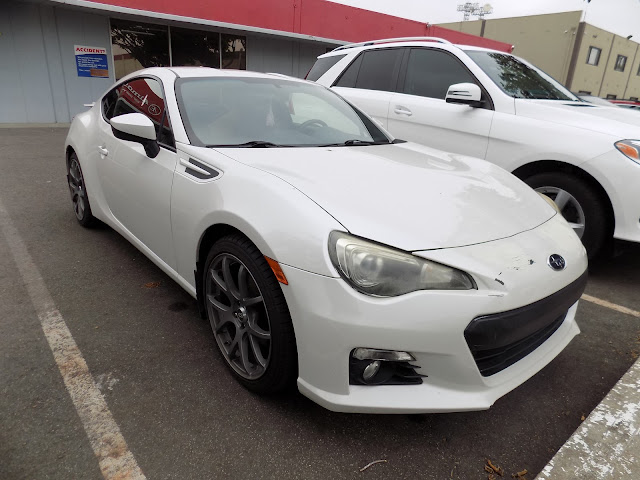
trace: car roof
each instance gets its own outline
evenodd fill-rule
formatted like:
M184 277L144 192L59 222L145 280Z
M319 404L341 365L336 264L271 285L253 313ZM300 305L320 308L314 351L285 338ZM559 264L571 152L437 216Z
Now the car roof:
M165 76L169 72L172 77L187 78L209 77L264 78L273 79L278 78L282 78L293 81L308 83L304 80L297 78L275 73L262 73L243 70L225 69L218 69L209 67L191 66L175 66L171 67L150 67L133 72L122 78L119 82L125 81L131 78L147 75Z
M405 40L393 39L393 41L378 40L379 43L369 42L365 42L358 44L344 45L318 57L323 58L338 55L343 55L355 52L359 53L366 50L387 48L400 47L412 47L419 46L424 47L439 48L445 50L449 50L453 48L465 51L469 50L508 54L508 53L492 49L476 46L460 44L455 44L448 42L439 41L435 39L431 40L417 40L412 38Z

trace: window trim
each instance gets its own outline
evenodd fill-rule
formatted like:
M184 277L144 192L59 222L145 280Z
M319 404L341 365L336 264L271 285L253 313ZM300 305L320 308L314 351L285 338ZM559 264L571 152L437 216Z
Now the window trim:
M600 59L602 51L602 48L597 47L593 46L589 46L589 48L586 63L588 65L594 66L598 66L599 64ZM595 63L590 63L589 60L590 59L592 50L596 50L598 52L596 58Z
M628 59L628 57L620 54L618 54L614 65L614 71L620 72L624 72L626 68L626 64ZM622 67L618 69L618 64L622 58L623 59L625 60L622 62Z
M461 59L456 55L444 49L429 47L408 47L402 64L397 88L397 92L405 95L409 95L414 97L427 98L434 100L439 100L446 103L445 99L424 96L407 93L403 91L406 80L409 59L411 50L429 50L441 52L448 55L453 58L464 68L475 81L476 85L480 87L482 94L486 97L487 103L483 106L478 108L495 111L495 106L491 96L482 83L478 79L477 77Z
M109 119L107 119L104 113L103 104L105 98L114 90L127 83L137 80L148 78L157 81L160 86L165 104L164 113L167 119L172 135L174 131L172 124L170 115L168 111L168 104L163 82L159 77L149 74L144 74L146 75L137 76L126 79L126 76L109 89L100 99L100 109L102 120L112 128ZM175 137L174 138L174 145L171 145L158 141L159 132L156 137L156 140L159 146L163 147L175 153L176 152Z

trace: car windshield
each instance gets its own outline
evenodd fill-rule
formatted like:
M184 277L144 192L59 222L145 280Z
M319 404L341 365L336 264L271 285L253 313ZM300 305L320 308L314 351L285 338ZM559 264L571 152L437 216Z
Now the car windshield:
M356 110L336 94L321 86L277 78L227 77L180 78L176 82L176 89L180 110L191 142L196 145L212 147L288 147L330 145L346 146L390 143L389 139L365 116Z
M503 91L514 98L537 99L546 99L570 101L580 101L577 97L555 80L537 68L529 66L511 55L493 52L474 50L466 50L465 52Z

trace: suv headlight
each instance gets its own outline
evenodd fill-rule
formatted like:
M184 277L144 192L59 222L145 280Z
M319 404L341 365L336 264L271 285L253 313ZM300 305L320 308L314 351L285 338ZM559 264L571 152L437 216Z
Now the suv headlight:
M617 149L626 156L636 162L640 164L640 140L621 140L614 144Z
M468 290L476 288L475 282L469 275L459 270L421 258L406 252L377 244L342 232L333 231L329 238L329 253L333 264L343 278L355 289L362 293L375 296L389 297L396 296L419 290Z

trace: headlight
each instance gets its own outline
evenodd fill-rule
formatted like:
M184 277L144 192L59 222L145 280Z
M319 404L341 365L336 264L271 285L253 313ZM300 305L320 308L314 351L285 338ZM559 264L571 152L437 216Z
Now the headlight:
M420 258L404 251L393 249L340 232L334 231L329 236L329 253L333 264L340 274L353 288L368 295L388 297L400 295L419 290L466 290L475 289L476 285L470 276L463 272L453 268Z
M640 140L621 140L614 144L617 149L626 156L636 162L640 164Z

